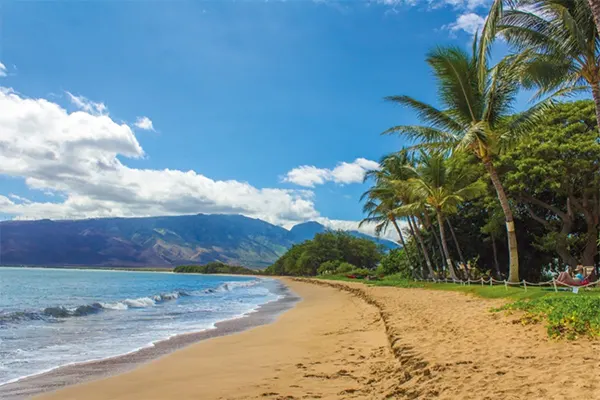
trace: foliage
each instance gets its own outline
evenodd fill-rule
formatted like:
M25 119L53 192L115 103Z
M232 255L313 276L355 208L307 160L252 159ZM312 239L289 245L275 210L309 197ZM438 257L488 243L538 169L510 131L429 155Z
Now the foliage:
M260 273L260 271L250 269L245 267L239 266L228 265L220 262L211 262L204 265L193 265L179 266L174 269L173 272L178 273L189 273L212 274L242 274L255 275Z
M340 274L349 273L357 268L356 267L356 266L346 262L340 262L338 266L335 271L336 274Z
M327 261L321 264L319 267L317 271L319 275L323 275L332 274L336 273L340 265L340 261L338 260L334 260L330 261Z
M506 305L496 310L519 310L525 313L519 318L522 324L538 323L545 320L548 333L550 337L559 338L576 339L582 336L587 336L591 338L600 338L600 296L573 296L571 297L544 297L532 300L520 300Z
M342 231L319 233L314 238L292 247L272 265L265 270L265 274L276 275L309 276L316 276L323 263L334 261L345 262L361 268L374 269L381 258L383 252L378 245L369 239L355 237Z
M368 269L362 268L355 268L346 273L347 276L353 276L363 278L373 275L373 271Z
M378 272L387 275L397 274L405 278L411 278L412 276L411 270L412 266L411 261L407 255L406 249L394 249L389 252L382 257L380 264L378 268Z
M519 266L517 236L515 231L512 210L495 165L498 155L519 140L535 124L546 107L545 101L507 121L512 112L512 106L521 87L520 83L523 73L523 67L519 56L508 56L492 67L488 66L490 39L487 33L479 40L476 34L470 54L459 47L437 47L428 54L427 60L437 80L437 92L442 109L404 95L390 97L386 99L414 110L424 125L401 125L390 128L385 133L396 133L417 142L412 148L423 149L450 150L457 152L465 151L475 156L476 160L485 166L494 187L507 223L507 234L509 245L509 280L519 281ZM491 20L495 21L496 17L492 16Z
M596 102L600 101L598 90L598 77L600 46L598 32L591 9L587 0L521 0L515 2L522 7L501 11L499 20L494 20L495 29L504 37L513 50L517 51L523 64L521 83L527 88L537 88L536 98L547 95L564 95L576 93L591 88ZM502 0L496 0L495 7L501 7Z
M552 252L556 251L564 263L574 266L578 264L592 265L597 251L597 225L600 211L597 205L600 188L600 181L598 173L598 161L600 157L600 149L594 104L590 101L579 101L560 105L546 113L543 122L536 127L527 138L501 159L506 171L504 178L507 188L519 202L518 211L526 218L530 218L543 226L545 234L536 236L536 244L540 249Z

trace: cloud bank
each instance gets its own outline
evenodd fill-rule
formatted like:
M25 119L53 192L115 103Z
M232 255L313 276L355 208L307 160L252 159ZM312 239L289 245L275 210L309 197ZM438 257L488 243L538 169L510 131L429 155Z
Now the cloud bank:
M214 180L194 171L143 169L129 168L117 158L143 158L145 154L131 127L113 120L104 104L68 93L68 99L78 110L70 113L58 104L41 98L37 99L28 98L8 88L0 88L0 155L0 175L24 179L28 188L50 194L53 201L32 201L16 195L0 194L0 206L3 213L22 219L73 219L99 217L168 215L202 213L237 213L279 224L309 220L320 216L314 207L311 191L268 188L257 188L247 183L234 180Z
M283 177L282 181L296 184L297 185L311 188L328 182L332 182L342 184L358 183L362 182L367 171L379 169L379 165L377 162L363 158L358 158L351 163L345 162L340 162L334 169L320 168L313 166L305 165L297 167L291 170Z

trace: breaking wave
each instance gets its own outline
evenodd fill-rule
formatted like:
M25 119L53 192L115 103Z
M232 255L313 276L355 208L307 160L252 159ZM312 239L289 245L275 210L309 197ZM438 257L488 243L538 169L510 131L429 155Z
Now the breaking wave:
M62 306L48 307L40 311L21 311L5 313L0 313L0 326L11 323L17 323L25 321L33 321L60 322L64 319L74 317L80 317L99 313L108 310L123 310L139 308L151 307L163 302L175 300L181 297L205 295L206 294L228 292L238 288L242 288L254 286L261 282L259 280L235 282L227 282L222 284L215 288L211 288L200 291L184 291L182 290L134 299L127 299L111 303L105 302L97 302L90 304L73 307L66 307Z

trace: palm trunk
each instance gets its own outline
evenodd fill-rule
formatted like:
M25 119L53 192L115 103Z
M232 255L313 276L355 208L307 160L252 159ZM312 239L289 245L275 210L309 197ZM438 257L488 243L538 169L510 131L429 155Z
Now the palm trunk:
M408 216L407 220L413 241L414 241L416 250L417 250L417 257L423 273L425 276L425 264L423 260L423 252L420 246L420 244L416 236L414 227L410 218Z
M442 213L440 210L436 210L437 219L438 221L441 240L443 252L446 259L449 271L452 279L458 279L455 271L453 265L448 249L447 243L444 226L444 221Z
M514 220L507 196L505 192L496 170L491 160L487 158L484 163L497 194L500 203L505 216L507 234L509 251L509 282L519 282L519 265L517 239L514 224Z
M491 236L492 247L493 251L494 263L496 271L498 278L501 278L501 274L500 270L499 263L497 255L497 249L496 247L495 238L493 234Z
M463 265L467 265L464 257L462 252L454 230L449 218L447 218L446 221L449 228L455 245L459 256L459 258L463 264Z
M442 266L442 270L443 272L447 268L446 261L441 243L439 238L432 224L429 216L427 212L423 214L425 222L424 226L431 231L432 234L437 245L437 248L439 252L441 257L440 258Z
M592 92L593 98L595 105L596 117L599 130L600 128L600 82L596 81L591 83ZM587 0L591 3L596 3L596 7L600 9L600 0ZM596 11L592 6L592 10L594 13L594 18L598 26L599 20L597 17ZM600 33L600 28L599 31Z
M594 19L598 32L600 32L600 0L588 0ZM600 129L600 124L599 127Z
M410 263L411 263L411 269L414 269L414 265L415 263L406 246L406 244L402 233L401 230L398 225L396 219L392 216L391 220L399 236L401 245L402 245L404 251L405 251Z
M415 225L415 234L422 248L425 259L429 274L433 279L435 276L430 258L428 252L426 248L419 229L418 225Z

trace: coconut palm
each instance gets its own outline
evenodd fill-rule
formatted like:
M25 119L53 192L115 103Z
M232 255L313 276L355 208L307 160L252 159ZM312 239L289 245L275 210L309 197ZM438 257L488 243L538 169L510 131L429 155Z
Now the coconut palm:
M458 47L438 47L429 53L427 60L437 80L439 100L443 107L439 109L431 105L407 96L389 96L387 100L413 109L426 125L403 125L390 128L384 134L396 133L418 142L413 148L443 149L457 151L467 151L473 153L486 169L495 189L505 217L510 256L509 277L510 281L518 281L519 277L518 249L513 216L508 199L494 164L495 159L500 152L529 130L531 126L538 120L547 103L541 103L507 122L507 117L513 113L512 105L520 87L520 78L523 72L519 56L507 57L492 68L488 67L487 57L489 44L484 35L480 40L475 36L471 54Z
M398 205L402 203L402 198L398 195L392 182L397 179L402 179L403 170L403 166L411 161L407 153L403 152L387 155L380 161L381 169L368 171L365 175L365 181L374 180L374 185L361 196L361 201L366 200L363 210L368 216L360 222L360 225L367 223L376 223L375 231L378 235L385 230L392 224L397 233L403 248L404 248L411 263L414 263L413 256L409 252L403 233L398 224L398 219L406 218L406 215L398 215L393 211ZM417 240L410 220L408 220L409 228L414 240ZM420 254L418 253L416 257L421 264ZM429 259L428 253L424 258ZM417 253L420 249L417 244Z
M375 233L378 235L386 231L391 223L398 234L400 244L406 249L406 243L402 232L397 221L397 215L393 212L398 205L398 200L396 197L395 192L392 186L383 182L379 182L364 193L361 197L361 201L367 200L363 206L363 210L368 216L359 222L359 227L366 223L375 223Z
M364 209L368 216L361 223L373 222L377 223L376 229L380 232L392 222L404 245L404 239L400 230L395 220L405 218L408 224L410 232L416 244L418 256L423 255L430 277L434 277L432 263L426 246L417 225L414 221L413 215L406 213L400 213L395 210L399 205L412 202L412 194L404 190L396 183L407 179L412 176L412 172L405 167L413 162L407 152L402 151L397 153L385 156L380 162L381 168L377 170L367 171L365 181L372 179L375 183L361 198L361 200L367 199Z
M416 201L399 207L398 211L417 211L424 208L432 211L437 218L438 225L443 251L451 277L457 280L457 275L448 248L445 227L444 223L447 215L457 213L459 204L486 193L486 184L480 180L473 181L464 169L456 167L449 163L444 153L440 152L434 152L428 153L422 152L419 164L416 168L412 168L414 172L414 177L409 179L405 184L414 192Z
M495 35L501 34L513 48L519 52L524 66L522 78L522 82L525 87L538 89L536 96L540 97L545 96L567 95L590 89L595 103L597 119L600 123L600 39L593 11L600 11L600 5L597 0L589 0L596 4L592 8L587 0L531 0L509 1L510 9L504 9L502 0L495 0L482 35L491 41Z

